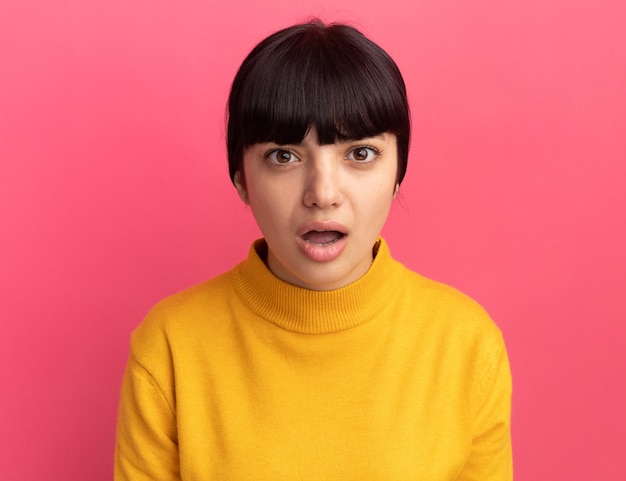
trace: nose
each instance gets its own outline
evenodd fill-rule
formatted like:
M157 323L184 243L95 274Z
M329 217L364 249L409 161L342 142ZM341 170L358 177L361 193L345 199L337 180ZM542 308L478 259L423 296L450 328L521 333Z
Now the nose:
M306 172L305 190L303 200L305 206L326 209L339 205L342 199L342 192L340 182L340 171L338 163L335 159L329 158L323 159L319 158L310 164Z

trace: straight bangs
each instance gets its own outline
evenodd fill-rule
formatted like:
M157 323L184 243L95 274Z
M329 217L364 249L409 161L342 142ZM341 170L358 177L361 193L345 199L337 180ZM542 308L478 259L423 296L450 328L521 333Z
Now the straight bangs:
M299 32L297 27L289 31L289 35L277 42L277 37L286 32L279 32L259 44L244 62L233 84L229 101L228 138L229 158L238 160L231 165L231 178L246 148L257 143L300 144L312 127L316 129L318 143L322 145L374 136L387 132L397 135L399 147L408 144L410 123L404 82L396 64L384 51L353 28L342 25L319 26L307 24Z

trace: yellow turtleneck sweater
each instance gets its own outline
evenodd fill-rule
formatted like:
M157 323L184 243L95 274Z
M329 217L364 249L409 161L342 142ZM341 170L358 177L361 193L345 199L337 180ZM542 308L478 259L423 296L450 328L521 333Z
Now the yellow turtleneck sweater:
M131 353L123 383L117 432L115 480L255 481L448 480L506 481L512 479L511 449L509 425L511 384L508 361L500 332L478 304L449 287L421 277L392 259L383 240L367 275L352 284L334 291L310 291L282 282L269 271L262 260L266 245L258 240L246 260L228 272L160 302L132 335Z

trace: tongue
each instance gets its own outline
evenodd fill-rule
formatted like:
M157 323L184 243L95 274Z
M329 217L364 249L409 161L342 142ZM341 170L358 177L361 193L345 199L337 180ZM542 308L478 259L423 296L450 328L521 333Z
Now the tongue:
M303 239L308 242L313 244L324 245L330 244L335 242L341 238L343 234L337 231L324 231L320 232L316 231L310 231L301 236Z

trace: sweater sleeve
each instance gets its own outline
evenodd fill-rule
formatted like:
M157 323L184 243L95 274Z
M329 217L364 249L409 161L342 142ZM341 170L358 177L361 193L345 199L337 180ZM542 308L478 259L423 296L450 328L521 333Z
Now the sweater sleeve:
M162 480L173 481L180 480L179 455L178 450L176 420L174 410L151 374L131 355L123 380L117 427L114 477L115 481L158 481Z
M477 413L470 455L457 481L509 481L513 479L512 462L512 451L510 430L511 394L511 377L508 359L504 343L500 337L499 344L491 358L487 368L480 381L480 402Z

